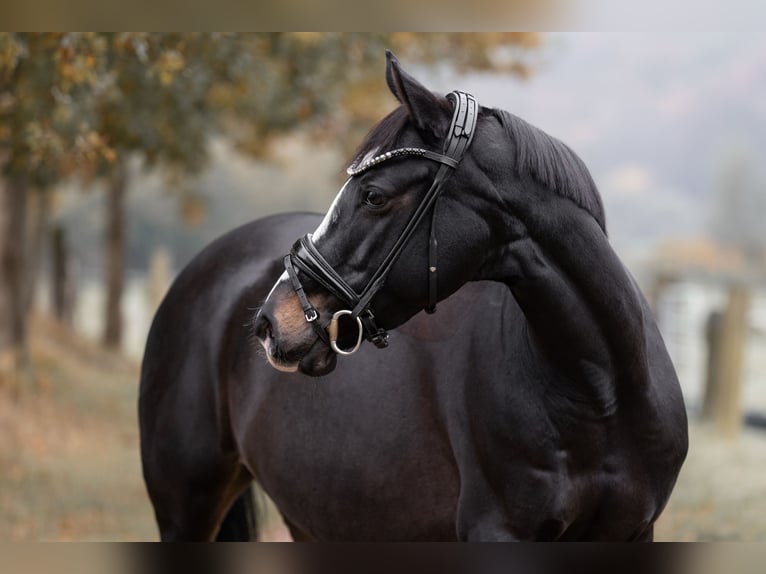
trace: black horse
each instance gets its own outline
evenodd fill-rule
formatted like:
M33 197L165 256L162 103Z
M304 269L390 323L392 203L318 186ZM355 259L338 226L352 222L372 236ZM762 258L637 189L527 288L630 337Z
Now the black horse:
M295 539L652 540L653 525L667 502L687 451L687 417L676 375L645 298L608 243L602 202L586 167L568 147L507 112L477 107L471 145L451 159L444 146L465 108L424 88L388 55L388 85L402 105L375 127L361 146L348 181L325 217L288 213L240 227L209 246L180 274L154 319L143 360L140 403L141 443L145 477L163 540L232 539L254 535L248 487L255 479L276 503ZM341 322L340 350L354 346L357 329L396 329L385 351L364 344L355 355L338 359L324 335L332 316L350 305L335 283L362 291L409 226L412 231L368 301ZM432 193L437 179L440 187L423 223L408 225ZM296 237L317 230L284 261ZM419 313L438 298L436 315ZM320 272L308 249L331 269ZM263 303L253 322L253 305Z

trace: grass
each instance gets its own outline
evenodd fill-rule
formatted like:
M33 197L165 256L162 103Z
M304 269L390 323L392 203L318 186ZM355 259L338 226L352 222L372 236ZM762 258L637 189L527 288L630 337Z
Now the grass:
M668 506L656 525L655 540L674 541L766 541L766 434L762 430L742 429L740 436L734 440L727 440L717 436L710 427L694 422L690 429L690 450Z
M137 410L139 364L119 354L108 351L48 319L38 316L33 320L31 350L34 367L34 381L28 385L0 386L0 541L149 541L158 539L152 508L146 492L141 472ZM277 513L269 503L262 519L265 540L290 539Z
M141 477L136 416L136 400L138 385L138 365L79 338L54 323L38 317L33 324L32 353L35 370L33 387L0 388L0 513L0 540L152 540L157 538L151 507Z

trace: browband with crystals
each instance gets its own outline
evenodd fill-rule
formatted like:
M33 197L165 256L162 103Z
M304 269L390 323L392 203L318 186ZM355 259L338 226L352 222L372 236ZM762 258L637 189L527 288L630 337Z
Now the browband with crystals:
M398 157L409 155L421 156L447 165L453 168L457 166L458 162L456 159L428 150L422 148L408 147L396 149L376 156L358 165L354 164L347 169L348 176L355 176L387 160Z

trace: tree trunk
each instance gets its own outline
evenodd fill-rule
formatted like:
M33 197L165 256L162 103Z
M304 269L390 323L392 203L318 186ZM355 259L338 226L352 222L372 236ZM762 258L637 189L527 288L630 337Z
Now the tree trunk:
M24 292L25 266L26 214L27 202L26 186L24 180L10 180L0 176L0 367L0 371L15 371L20 367L26 367L29 363L27 348L27 317Z
M41 264L44 243L50 212L49 193L43 190L39 190L34 193L32 198L34 199L32 213L30 220L31 225L28 243L26 272L24 279L24 307L27 314L31 311L34 304Z
M10 278L12 270L11 239L10 227L11 211L10 191L6 180L0 173L0 371L6 371L9 354L14 350L14 341L12 325L12 290Z
M124 158L118 158L114 166L109 183L107 196L106 229L106 251L105 268L106 290L105 325L103 341L106 346L112 348L119 348L122 340L122 327L121 300L124 284L125 232L125 198L127 179L127 171Z
M25 302L26 258L27 218L27 206L28 208L26 182L17 180L10 183L11 197L11 223L10 227L12 251L12 262L10 278L13 290L13 323L14 341L18 348L26 351L27 331L27 316Z
M58 321L64 324L71 325L73 321L74 305L74 291L72 267L65 231L60 224L54 227L51 234L51 256L52 266L51 289L52 306L54 315Z

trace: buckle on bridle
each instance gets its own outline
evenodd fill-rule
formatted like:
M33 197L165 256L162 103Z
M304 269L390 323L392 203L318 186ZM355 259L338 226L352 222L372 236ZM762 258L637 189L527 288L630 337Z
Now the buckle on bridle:
M338 321L341 316L348 315L353 316L353 312L349 310L339 310L333 314L328 330L331 349L338 354L343 355L350 355L354 353L360 348L363 337L363 327L361 319L357 316L355 317L358 329L358 336L355 346L350 350L344 350L337 346L338 332Z
M313 308L306 310L304 314L305 320L310 323L314 321L318 318L318 312Z
M389 334L383 329L379 329L377 333L370 338L370 340L376 347L380 348L384 348L388 347L389 343Z

